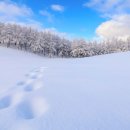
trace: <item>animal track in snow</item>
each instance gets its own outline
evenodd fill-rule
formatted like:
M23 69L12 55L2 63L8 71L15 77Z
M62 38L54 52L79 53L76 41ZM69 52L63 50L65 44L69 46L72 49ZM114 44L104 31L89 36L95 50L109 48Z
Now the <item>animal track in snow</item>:
M43 80L42 82L43 78L42 80L43 74L43 69L42 72L40 68L39 70L36 71L38 72L33 73L35 72L31 72L31 75L30 73L28 77L30 78L26 81L26 82L24 86L25 86L24 89L27 93L28 92L36 90L42 87L43 87Z
M26 74L27 77L31 79L37 79L42 77L43 75L43 73L45 69L45 67L40 67L40 68L32 70L29 74Z
M11 104L12 99L11 95L7 95L3 97L0 99L0 109L8 108Z
M0 109L4 109L10 107L12 105L14 105L21 101L21 100L23 97L23 93L22 92L18 92L12 91L13 92L9 92L11 93L7 95L2 97L0 100Z
M22 81L20 82L19 83L18 81L17 86L22 86L26 83Z
M27 75L27 77L25 81L18 82L16 86L8 91L6 95L4 94L0 99L0 109L10 108L8 107L12 106L15 111L16 109L16 115L21 118L24 119L32 119L37 117L42 116L47 109L47 104L45 100L42 95L39 97L40 95L33 94L35 93L35 90L37 90L43 87L43 81L42 77L43 77L44 68L38 68L40 69L36 69ZM26 92L33 92L31 93L24 93Z
M16 108L16 112L18 117L25 119L29 119L27 120L31 119L41 116L45 113L48 107L47 108L47 104L45 100L43 99L45 98L40 97L36 97L28 100L25 100L19 103L17 107Z
M39 80L37 81L35 81L31 83L25 85L24 90L27 92L33 91L41 88L42 86L43 88L43 82Z

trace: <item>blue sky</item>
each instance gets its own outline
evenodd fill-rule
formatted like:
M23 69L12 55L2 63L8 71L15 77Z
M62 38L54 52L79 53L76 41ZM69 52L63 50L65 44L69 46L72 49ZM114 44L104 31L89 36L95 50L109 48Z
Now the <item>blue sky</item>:
M19 4L24 4L31 8L35 13L35 19L41 22L45 28L54 28L60 32L64 32L73 37L82 37L88 39L93 37L94 35L95 37L95 30L97 26L101 24L104 20L104 18L101 18L99 13L89 8L84 7L83 4L87 2L88 1L82 0L78 0L74 2L70 0L38 0L40 1L34 0L12 0L15 2ZM53 4L64 6L64 11L55 11L51 9L51 5L55 5ZM52 17L51 20L48 20L48 17L40 14L39 11L47 11L51 16L49 17Z
M79 38L92 39L96 37L113 37L113 35L122 36L122 35L119 30L119 29L123 29L123 34L128 35L130 32L126 29L130 29L130 27L128 23L130 19L129 12L130 6L127 5L130 4L130 0L74 0L76 1L68 0L1 0L0 3L0 21L5 22L9 22L22 23L26 25L37 26L35 27L46 29L54 30L60 33L66 34L70 37L75 38L75 37ZM6 9L7 6L9 10Z

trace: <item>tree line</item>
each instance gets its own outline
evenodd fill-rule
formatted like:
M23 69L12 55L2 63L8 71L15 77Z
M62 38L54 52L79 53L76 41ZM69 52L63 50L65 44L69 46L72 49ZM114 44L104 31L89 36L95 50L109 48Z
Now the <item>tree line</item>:
M70 40L59 35L53 32L49 31L38 31L35 29L30 28L32 27L25 27L18 25L14 24L10 24L0 23L0 45L12 48L14 48L31 52L44 56L51 57L73 57L77 58L82 57L88 57L97 55L108 54L118 52L130 51L130 39L129 37L126 41L117 39L114 38L110 40L105 40L100 42L92 41L87 41L83 39L78 39Z

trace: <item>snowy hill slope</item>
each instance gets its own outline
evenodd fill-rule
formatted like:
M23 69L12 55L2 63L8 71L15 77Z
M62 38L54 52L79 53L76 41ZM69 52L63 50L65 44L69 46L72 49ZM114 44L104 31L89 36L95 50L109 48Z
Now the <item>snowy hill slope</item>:
M0 120L0 130L129 130L130 128L130 60L130 52L124 53L107 55L94 57L90 58L74 59L50 59L44 58L30 54L25 52L21 52L17 50L8 49L0 47L0 52Z

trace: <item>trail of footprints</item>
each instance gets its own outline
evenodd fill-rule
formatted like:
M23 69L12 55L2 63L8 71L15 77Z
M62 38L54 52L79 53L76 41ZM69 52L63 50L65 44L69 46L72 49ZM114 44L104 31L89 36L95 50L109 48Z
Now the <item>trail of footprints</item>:
M33 119L40 116L44 114L44 113L47 109L47 104L45 100L42 96L38 95L35 94L36 91L43 87L43 74L45 69L44 67L40 67L40 68L35 69L28 74L26 76L26 80L24 81L19 82L15 88L10 93L10 91L3 95L0 99L0 109L10 109L8 108L13 107L13 109L15 109L16 116L23 119Z

